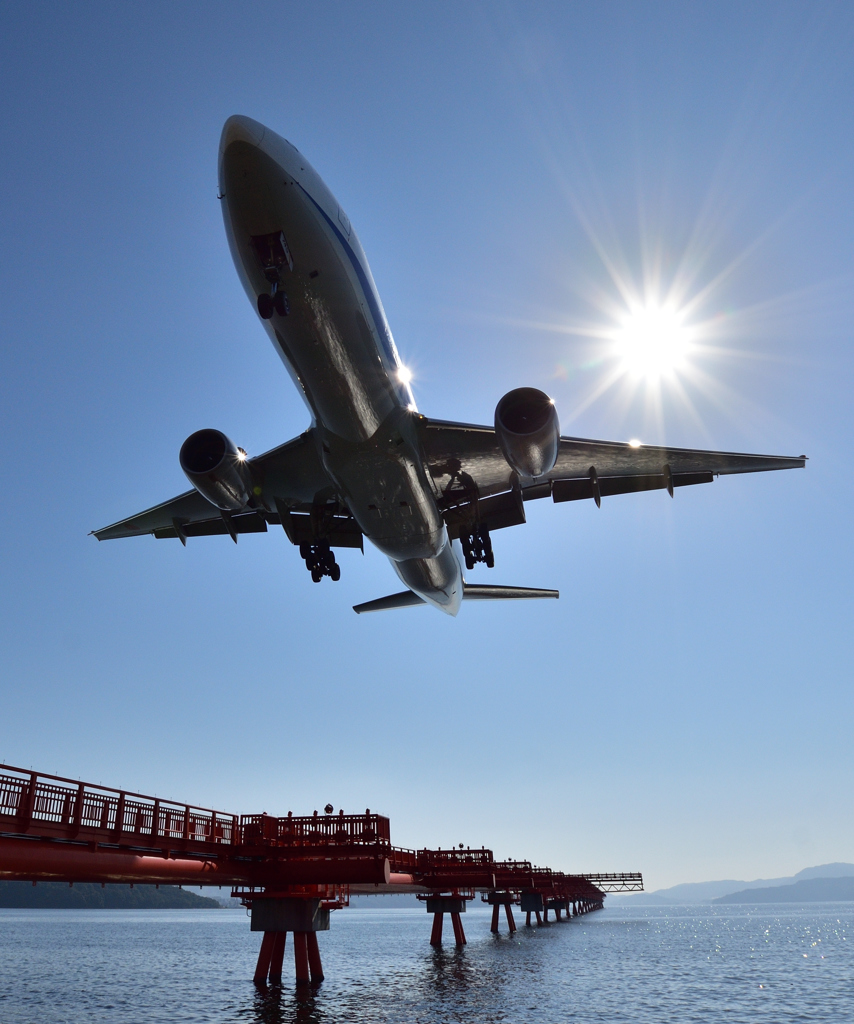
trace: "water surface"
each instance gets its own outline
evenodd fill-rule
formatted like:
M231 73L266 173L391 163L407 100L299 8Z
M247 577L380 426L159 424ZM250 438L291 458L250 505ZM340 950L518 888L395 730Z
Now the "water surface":
M424 910L389 909L375 908L335 912L330 931L319 936L326 979L318 991L301 996L294 989L289 941L284 987L259 993L251 981L260 940L242 911L0 911L0 1023L5 1024L172 1024L234 1024L415 1022L422 1024L517 1022L704 1022L838 1022L854 1020L854 906L850 904L768 905L750 907L615 908L539 929L520 929L514 936L489 934L490 910L477 905L464 916L468 944L463 950L429 947L430 919Z

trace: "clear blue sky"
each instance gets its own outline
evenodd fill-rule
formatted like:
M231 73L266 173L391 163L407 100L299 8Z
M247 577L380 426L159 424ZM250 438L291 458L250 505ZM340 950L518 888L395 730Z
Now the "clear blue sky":
M398 845L470 843L568 870L643 869L651 887L707 878L787 875L809 864L854 859L852 655L852 183L854 179L854 10L848 3L4 4L0 18L1 429L6 453L0 538L0 761L241 812L308 812L325 804L388 813ZM386 560L374 551L341 554L342 583L314 585L282 533L174 544L146 538L97 544L87 533L186 489L177 450L192 430L214 425L256 454L302 431L308 416L241 290L228 253L216 191L216 154L222 122L244 112L294 141L326 179L359 232L423 413L489 423L498 398L513 386L537 385L554 395L566 433L811 457L806 471L719 480L710 486L585 503L529 505L529 524L496 534L495 582L560 588L559 603L465 606L456 621L424 608L357 618L350 605L399 589ZM656 396L618 384L591 400L612 366L595 334L620 298L615 278L641 290L657 258L662 285L685 280L707 332L686 373Z

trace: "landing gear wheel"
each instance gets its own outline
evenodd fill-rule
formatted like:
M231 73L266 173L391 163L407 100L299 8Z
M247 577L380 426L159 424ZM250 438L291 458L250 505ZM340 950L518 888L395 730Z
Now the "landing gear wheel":
M287 295L282 291L277 291L273 299L275 311L278 315L283 317L289 315L289 305Z
M494 567L494 555L488 527L484 524L475 528L471 533L461 534L460 538L466 569L471 571L477 563L485 563L488 568Z
M336 582L340 580L341 571L340 567L337 563L333 563L329 573L332 581Z
M313 582L318 583L322 580L323 572L321 568L317 566L313 566L311 569L311 577Z
M265 320L271 319L274 312L274 300L268 293L261 293L258 297L257 302L257 306L260 317Z

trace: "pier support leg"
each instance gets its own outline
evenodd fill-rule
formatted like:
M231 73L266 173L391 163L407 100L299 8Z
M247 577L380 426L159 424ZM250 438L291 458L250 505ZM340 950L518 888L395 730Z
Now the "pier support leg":
M286 932L271 933L274 937L274 941L272 947L269 969L269 981L271 985L281 985L282 979L282 968L286 942Z
M434 918L430 942L431 946L441 946L442 942L443 921L444 915L440 910L439 912L434 913Z
M276 933L272 932L264 932L253 981L258 985L266 985Z
M531 927L531 911L527 911L526 914L526 921L525 923L526 927Z
M456 946L463 946L466 944L466 940L460 914L456 912L451 912L451 917Z
M505 908L509 929L511 934L517 930L511 905L506 902Z
M538 910L535 913L537 924L538 926L542 925L542 921L541 914Z
M318 944L317 935L314 931L307 934L307 950L311 981L312 985L319 984L324 978Z
M500 907L496 902L493 906L491 929L490 929L492 933L498 933L499 929L499 915Z
M296 981L298 985L304 984L308 984L310 980L309 964L307 946L307 932L293 932Z
M548 916L549 910L548 906L544 906L543 915L543 923L548 925L549 920Z

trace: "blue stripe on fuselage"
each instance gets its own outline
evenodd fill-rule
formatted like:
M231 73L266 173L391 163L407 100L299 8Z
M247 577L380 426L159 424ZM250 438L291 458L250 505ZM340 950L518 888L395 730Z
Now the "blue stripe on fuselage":
M362 265L348 241L338 227L326 212L300 183L299 187L321 214L338 239L348 256L360 282L373 320L376 332L380 338L382 348L393 366L399 366L398 359L390 336L369 281Z

